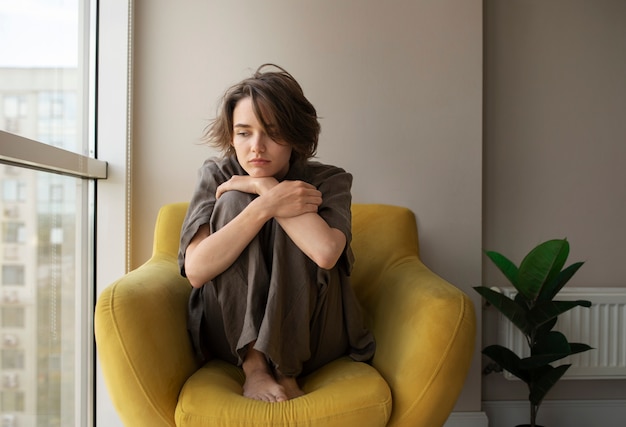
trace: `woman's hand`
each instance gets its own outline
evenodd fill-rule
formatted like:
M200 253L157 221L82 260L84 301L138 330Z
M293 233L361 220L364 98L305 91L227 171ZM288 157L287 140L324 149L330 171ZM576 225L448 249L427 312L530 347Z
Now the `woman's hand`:
M278 182L274 177L255 177L235 175L218 187L216 193L217 200L227 191L238 191L262 196L256 202L266 210L269 217L278 218L285 218L297 216L307 213L316 212L322 201L322 193L312 185L302 181L287 181Z
M227 181L218 186L216 193L216 198L219 199L221 195L228 191L238 191L246 193L260 195L269 190L278 184L278 181L272 177L265 177L257 178L245 175L234 175Z
M322 193L312 185L302 181L282 181L263 194L258 200L265 208L270 210L270 216L278 219L283 218L290 218L302 215L308 213L316 213L322 202Z

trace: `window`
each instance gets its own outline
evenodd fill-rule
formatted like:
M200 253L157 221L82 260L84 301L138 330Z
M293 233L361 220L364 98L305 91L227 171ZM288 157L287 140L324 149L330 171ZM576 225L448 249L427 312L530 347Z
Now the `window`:
M0 43L0 147L0 200L2 204L0 251L1 282L0 327L0 375L3 379L0 403L2 425L20 426L33 425L80 427L93 425L93 337L91 331L94 291L94 233L95 179L106 178L106 164L95 159L95 82L96 0L0 0L0 37L12 43Z
M9 132L15 133L19 134L21 129L27 125L26 120L28 116L28 110L27 97L23 95L12 95L8 94L4 96L4 128Z
M5 202L26 202L26 183L15 179L8 178L3 180L2 187L3 190L2 195L2 200Z
M127 271L129 247L128 231L131 151L130 146L133 0L120 0L96 4L96 0L0 0L0 37L12 43L0 43L0 164L0 199L3 215L0 221L24 222L22 243L0 243L0 265L25 264L23 286L0 286L2 302L27 307L24 331L0 331L6 349L24 349L24 364L17 389L20 393L25 413L6 412L0 407L2 426L36 425L78 427L93 426L95 421L94 405L99 405L97 426L121 427L106 391L98 365L94 366L92 322L94 294ZM96 155L115 165L108 181L105 161L94 161ZM99 231L94 229L96 213L107 222ZM94 265L94 236L97 232L98 270ZM98 46L98 68L95 59L96 39ZM94 292L92 276L96 276L97 287ZM97 179L97 203L93 198ZM96 121L95 88L98 92ZM101 144L95 149L95 134ZM76 129L66 129L72 122Z
M22 222L11 221L3 222L2 242L7 243L25 243L25 224Z
M25 316L24 307L9 307L2 307L0 321L1 319L0 327L5 328L23 328L25 324Z
M1 353L2 359L1 364L1 368L6 371L19 370L24 368L25 352L21 349L14 349L11 348L7 349L2 349Z
M1 400L0 398L2 412L24 412L24 393L20 391L10 391L6 390L1 392Z
M2 283L3 287L5 286L20 285L24 285L25 277L25 265L12 265L2 264Z

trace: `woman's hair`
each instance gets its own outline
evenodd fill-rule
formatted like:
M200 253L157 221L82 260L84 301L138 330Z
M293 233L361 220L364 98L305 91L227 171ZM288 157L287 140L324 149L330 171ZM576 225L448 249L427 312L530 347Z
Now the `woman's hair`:
M207 127L204 134L206 142L226 155L234 155L235 151L231 143L233 139L233 112L238 102L244 98L251 98L255 115L269 136L276 141L283 141L292 147L292 161L304 161L314 156L316 152L320 130L320 126L315 108L304 95L301 87L295 79L284 69L274 64L262 64L252 76L229 88L221 100L217 116ZM271 71L264 71L268 66L277 70Z

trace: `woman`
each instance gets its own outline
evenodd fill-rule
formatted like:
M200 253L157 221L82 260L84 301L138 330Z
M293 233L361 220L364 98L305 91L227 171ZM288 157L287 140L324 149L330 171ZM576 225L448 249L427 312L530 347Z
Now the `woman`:
M285 401L305 394L296 382L298 378L343 355L362 362L371 359L375 348L373 337L365 327L349 279L353 259L351 249L351 175L340 168L311 161L316 151L320 129L315 108L305 97L300 86L290 74L276 65L264 64L249 78L230 88L225 94L217 117L206 130L207 141L224 153L224 157L207 159L200 170L199 179L182 228L179 261L182 274L188 278L193 288L189 303L189 330L193 345L201 360L217 357L242 367L245 375L243 396L269 402Z

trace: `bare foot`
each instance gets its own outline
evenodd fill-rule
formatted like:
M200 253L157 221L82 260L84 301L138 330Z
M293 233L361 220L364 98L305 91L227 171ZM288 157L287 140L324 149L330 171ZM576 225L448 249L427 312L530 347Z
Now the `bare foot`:
M258 370L246 374L246 379L243 388L243 395L246 397L257 400L269 402L279 402L288 400L289 398L284 387L278 383L268 371Z
M300 388L297 382L296 378L292 377L285 376L278 372L276 372L277 381L284 389L288 399L293 399L305 395L304 391Z
M243 396L261 401L272 402L279 402L288 400L289 398L284 387L275 379L270 370L267 361L262 353L254 349L250 348L243 363L243 368L246 378L243 387Z

